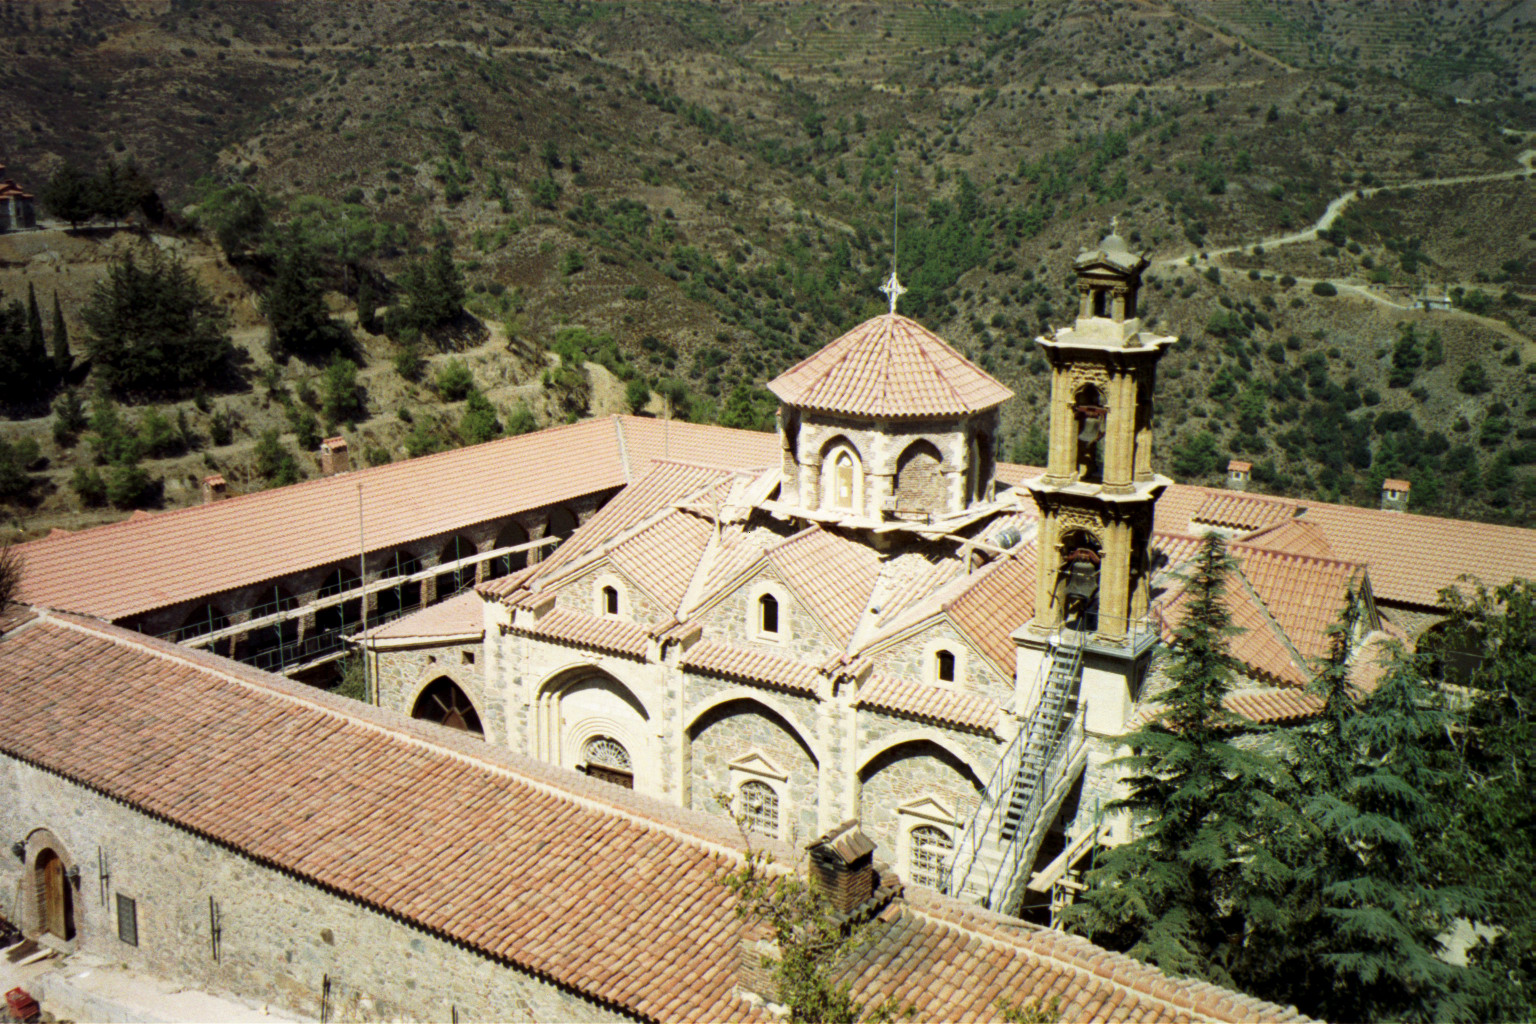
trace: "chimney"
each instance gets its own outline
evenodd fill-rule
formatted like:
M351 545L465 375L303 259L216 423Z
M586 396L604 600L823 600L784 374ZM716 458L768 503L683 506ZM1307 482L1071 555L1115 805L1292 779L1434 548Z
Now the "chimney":
M847 915L874 897L875 890L874 843L862 833L857 818L843 823L808 845L811 878L828 897L835 911Z
M337 436L328 438L321 442L319 452L322 475L329 476L347 472L350 468L348 445L344 437Z
M1382 510L1402 512L1407 510L1408 501L1411 485L1409 481L1400 479L1385 479L1382 484L1382 490L1380 506Z
M1238 491L1246 491L1252 468L1250 462L1234 459L1228 463L1227 489Z
M202 502L206 504L221 500L227 496L225 477L215 474L203 478L201 486Z

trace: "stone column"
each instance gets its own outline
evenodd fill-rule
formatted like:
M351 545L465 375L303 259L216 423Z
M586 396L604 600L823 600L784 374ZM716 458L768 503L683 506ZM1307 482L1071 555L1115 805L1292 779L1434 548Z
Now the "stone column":
M1076 429L1075 417L1072 411L1072 400L1070 379L1065 367L1055 367L1053 373L1050 424L1050 446L1048 458L1047 475L1054 483L1065 483L1076 474L1076 445L1073 433Z
M1061 607L1052 601L1060 562L1058 538L1060 530L1054 512L1042 513L1037 531L1037 573L1034 623L1042 629L1049 631L1057 628L1061 621Z
M1134 388L1129 374L1121 373L1112 377L1107 388L1109 409L1106 425L1104 472L1103 477L1106 486L1121 490L1128 489L1131 482L1135 423Z
M1107 523L1103 535L1102 563L1100 572L1099 617L1097 635L1112 642L1121 640L1125 635L1130 551L1127 524L1118 521Z

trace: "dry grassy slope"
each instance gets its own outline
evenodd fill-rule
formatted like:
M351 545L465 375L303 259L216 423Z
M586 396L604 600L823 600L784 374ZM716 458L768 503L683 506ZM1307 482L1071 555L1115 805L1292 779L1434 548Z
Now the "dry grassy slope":
M440 219L474 282L520 288L526 305L512 326L520 338L540 342L567 323L613 332L645 373L686 375L692 352L709 345L731 352L720 386L761 380L877 307L872 287L888 261L889 179L867 153L884 135L895 152L910 224L933 198L953 197L958 170L979 184L984 212L1026 208L1042 194L1019 166L1123 130L1128 150L1103 175L1125 174L1123 196L1087 194L1082 155L1039 234L993 230L986 260L963 276L925 319L1021 392L1005 419L1019 433L1034 415L1030 336L1071 308L1064 281L1071 255L1117 213L1124 232L1162 258L1189 251L1191 234L1216 247L1307 225L1334 195L1367 172L1383 182L1507 169L1510 151L1485 107L1457 106L1351 63L1294 71L1289 54L1245 44L1234 26L1173 4L1133 3L746 5L728 9L673 5L205 4L190 9L154 4L45 7L40 25L11 5L0 75L20 101L0 111L11 166L37 181L60 156L95 157L118 142L181 198L186 181L210 169L241 174L279 197L362 189L373 216L407 225L417 241ZM764 340L711 291L700 302L667 274L671 245L690 245L723 262L736 282L772 268L800 242L814 271L842 239L853 243L853 276L826 306L814 307L782 276L776 294L747 281L754 314L776 319ZM1275 313L1275 333L1391 334L1392 312L1343 298L1325 306L1306 298L1306 308ZM600 207L627 198L649 208L646 237L602 237L565 216L588 196ZM1218 306L1204 289L1184 299L1153 296L1164 324L1197 336ZM1437 221L1450 236L1506 209L1505 200L1477 190ZM555 212L531 204L545 140L553 140L567 164L552 173L565 191ZM667 112L637 94L644 81L733 125L733 143L685 110ZM1460 273L1477 273L1478 245L1439 245L1429 254ZM446 203L439 162L450 154L469 178L462 201ZM681 350L674 367L642 359L637 342L653 334ZM384 404L364 432L397 444L401 427ZM1201 394L1211 369L1191 356L1179 380ZM1258 303L1265 288L1228 273L1226 293ZM1225 173L1220 195L1191 180L1202 160ZM492 170L508 185L511 214L486 195ZM847 141L820 155L806 117L821 114L821 137ZM810 151L804 162L775 158L763 141ZM585 254L586 269L565 276L559 262L572 249ZM1450 36L1477 16L1453 3ZM381 338L369 343L378 369L393 349ZM58 67L69 67L69 89L54 95ZM380 400L397 400L382 379L369 387ZM1160 441L1171 444L1181 425L1169 421ZM496 249L476 244L511 228ZM53 112L33 126L29 108Z

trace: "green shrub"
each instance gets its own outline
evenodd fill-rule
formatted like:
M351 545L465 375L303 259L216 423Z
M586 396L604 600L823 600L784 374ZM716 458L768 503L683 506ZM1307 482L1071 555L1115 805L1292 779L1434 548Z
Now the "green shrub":
M1317 281L1312 287L1312 293L1319 296L1329 297L1337 295L1337 288L1332 283L1325 281Z
M458 401L467 396L475 385L472 373L462 361L457 359L449 359L439 370L435 379L435 386L440 395L447 401Z

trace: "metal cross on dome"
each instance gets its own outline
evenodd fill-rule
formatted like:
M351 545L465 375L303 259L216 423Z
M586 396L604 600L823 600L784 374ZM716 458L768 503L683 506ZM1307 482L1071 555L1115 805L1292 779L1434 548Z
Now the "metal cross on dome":
M890 304L890 312L893 316L896 312L897 299L902 295L908 291L900 283L894 266L891 274L879 290L888 296Z

